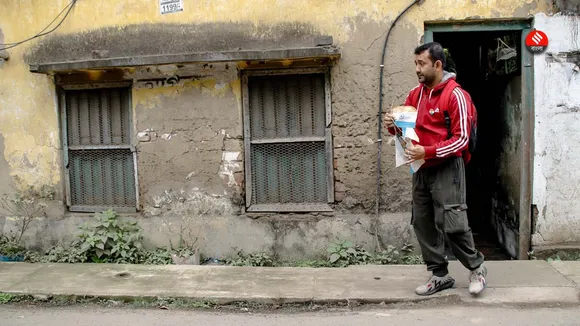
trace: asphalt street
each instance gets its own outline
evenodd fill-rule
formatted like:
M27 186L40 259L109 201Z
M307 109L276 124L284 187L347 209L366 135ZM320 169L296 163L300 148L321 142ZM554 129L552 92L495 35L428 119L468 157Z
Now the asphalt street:
M0 311L0 326L29 326L40 325L45 326L92 325L96 326L109 325L113 326L134 325L144 326L165 325L177 326L182 325L252 325L257 326L276 325L285 326L308 325L328 326L359 325L379 326L388 325L432 325L511 325L578 325L580 318L580 308L552 308L532 309L450 306L416 309L386 309L352 312L332 312L298 313L284 312L280 314L271 313L231 312L167 310L153 309L132 309L85 307L48 308L30 307L1 306Z

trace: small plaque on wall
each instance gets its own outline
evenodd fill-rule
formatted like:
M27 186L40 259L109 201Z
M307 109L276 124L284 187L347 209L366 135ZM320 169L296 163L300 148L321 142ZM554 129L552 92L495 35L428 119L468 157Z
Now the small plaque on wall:
M163 14L167 14L172 13L179 12L183 11L183 0L159 0L160 8L160 13Z

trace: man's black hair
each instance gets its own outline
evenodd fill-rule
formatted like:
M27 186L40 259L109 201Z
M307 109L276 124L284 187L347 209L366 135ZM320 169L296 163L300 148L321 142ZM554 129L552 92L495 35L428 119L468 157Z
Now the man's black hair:
M435 42L431 42L418 46L415 50L413 54L418 55L422 53L427 50L429 51L429 57L433 64L438 60L442 61L442 66L444 70L446 67L446 62L445 53L443 48L440 43Z

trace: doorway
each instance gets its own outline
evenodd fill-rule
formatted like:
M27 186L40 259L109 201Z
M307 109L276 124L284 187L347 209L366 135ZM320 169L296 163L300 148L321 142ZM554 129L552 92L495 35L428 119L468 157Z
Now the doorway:
M470 226L473 232L476 246L485 255L487 260L497 260L522 259L520 245L529 241L529 235L520 236L522 229L521 222L529 224L529 219L521 219L522 214L532 214L521 207L526 207L527 193L525 175L522 169L531 169L525 155L529 142L521 141L530 136L525 124L530 112L529 104L525 98L528 90L525 59L526 55L522 40L526 33L526 28L513 28L503 29L499 26L477 24L477 26L463 25L463 30L456 25L449 26L438 25L426 27L425 42L434 41L441 43L446 50L448 59L446 70L456 74L457 81L471 96L478 112L478 138L476 150L472 155L472 159L466 168L468 216Z

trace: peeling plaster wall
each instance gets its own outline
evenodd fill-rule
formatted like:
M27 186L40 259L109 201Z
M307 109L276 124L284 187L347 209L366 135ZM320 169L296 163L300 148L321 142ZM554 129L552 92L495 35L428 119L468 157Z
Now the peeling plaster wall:
M544 53L536 55L534 59L535 115L535 142L533 192L533 202L537 207L538 213L532 241L534 246L551 245L580 242L580 202L578 198L580 191L580 171L574 166L580 159L580 150L575 141L580 138L580 73L573 70L580 62L578 56L570 60L565 59L559 62L550 58L549 53L562 55L580 50L580 17L558 15L551 17L541 14L535 16L535 28L544 31L549 38L549 45Z
M335 183L337 202L335 216L307 215L301 225L288 223L288 236L276 238L277 248L290 248L299 252L307 251L309 243L299 241L307 228L314 228L322 240L334 235L329 230L335 227L346 232L343 236L364 241L370 234L352 231L357 222L342 223L340 219L350 216L367 216L363 223L368 225L374 210L376 191L376 143L379 61L385 34L393 19L409 2L404 0L376 1L240 0L211 1L200 4L186 0L184 12L161 16L156 2L103 0L99 2L79 1L67 19L56 32L9 50L10 58L0 69L0 132L4 138L4 157L8 166L0 171L0 181L13 181L18 185L50 185L62 194L63 184L58 111L52 77L28 72L28 63L215 50L255 50L315 45L318 36L330 35L343 54L331 72ZM243 140L239 74L240 63L225 64L148 67L124 70L124 77L136 81L133 91L133 117L138 155L138 172L143 224L166 218L179 219L198 209L196 201L203 200L217 220L257 228L274 221L281 228L287 217L265 216L255 220L240 214L243 198ZM478 1L433 0L411 10L399 21L390 38L385 71L385 109L403 101L408 91L417 84L413 68L412 51L421 41L424 21L432 20L524 17L551 9L551 1L492 0ZM0 13L0 25L7 43L19 41L37 33L67 4L68 0L50 2L6 0ZM382 211L408 214L410 207L410 176L407 169L394 169L394 145L392 137L386 137L383 146L381 204ZM383 218L380 227L384 242L399 243L409 234L408 220ZM228 249L232 243L256 242L218 223L216 236L233 238L230 243L216 240L215 245ZM142 79L167 77L184 70L183 75L193 76L174 85L150 88ZM328 224L328 228L316 227L317 223ZM64 224L54 222L52 228ZM62 204L62 195L56 198Z

